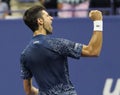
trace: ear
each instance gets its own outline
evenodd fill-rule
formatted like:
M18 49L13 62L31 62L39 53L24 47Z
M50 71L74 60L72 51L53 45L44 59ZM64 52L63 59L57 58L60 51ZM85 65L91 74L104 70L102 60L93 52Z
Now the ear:
M38 17L37 22L39 25L43 25L43 19L39 18Z

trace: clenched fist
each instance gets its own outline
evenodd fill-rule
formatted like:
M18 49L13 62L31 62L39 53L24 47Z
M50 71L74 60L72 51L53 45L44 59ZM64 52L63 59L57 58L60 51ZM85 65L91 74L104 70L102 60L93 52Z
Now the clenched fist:
M98 20L102 20L103 19L102 12L97 10L92 10L91 12L90 10L89 17L92 18L90 19L94 21Z

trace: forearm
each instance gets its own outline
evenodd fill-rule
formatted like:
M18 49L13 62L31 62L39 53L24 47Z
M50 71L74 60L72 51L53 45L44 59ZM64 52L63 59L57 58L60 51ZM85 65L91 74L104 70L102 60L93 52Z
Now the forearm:
M94 56L95 53L95 55L99 55L102 47L103 36L101 35L103 34L102 31L94 31L91 39L88 45L91 49L91 54L92 52Z
M93 22L94 27L93 25L93 31L94 31L92 36L88 44L89 45L83 45L82 52L82 56L89 56L94 57L95 56L99 56L102 46L103 36L103 32L102 34L103 30L103 24L102 17L103 19L102 14L101 12L97 10L94 10L90 12L89 15L89 16Z

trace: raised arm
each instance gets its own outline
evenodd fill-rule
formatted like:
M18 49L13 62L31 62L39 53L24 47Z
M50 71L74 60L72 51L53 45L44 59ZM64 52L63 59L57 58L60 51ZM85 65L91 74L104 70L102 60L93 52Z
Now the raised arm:
M27 79L23 80L24 89L26 93L26 95L38 95L39 91L39 90L32 85L32 79Z
M90 57L94 56L92 57L96 56L100 56L99 55L101 51L102 46L103 34L102 36L103 32L102 34L103 28L103 23L102 18L103 20L102 13L101 12L97 10L94 10L89 13L89 17L90 17L92 21L93 19L94 25L94 27L93 34L90 40L88 45L83 45L82 54L82 56L92 56Z

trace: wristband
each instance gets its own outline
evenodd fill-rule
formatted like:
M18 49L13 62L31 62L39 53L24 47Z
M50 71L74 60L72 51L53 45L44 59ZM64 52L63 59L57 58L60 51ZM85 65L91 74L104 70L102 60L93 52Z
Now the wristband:
M103 31L103 21L101 20L96 20L98 21L94 21L94 31Z

